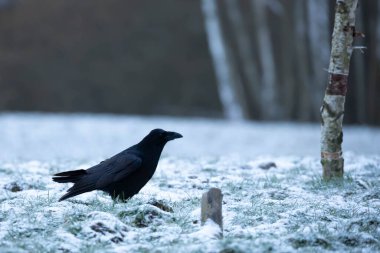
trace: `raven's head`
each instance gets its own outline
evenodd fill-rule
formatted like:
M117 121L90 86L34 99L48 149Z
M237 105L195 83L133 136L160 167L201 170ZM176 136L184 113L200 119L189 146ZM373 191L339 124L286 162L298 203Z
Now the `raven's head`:
M175 132L166 131L162 129L154 129L143 139L150 142L153 142L159 144L165 144L169 141L179 138L180 138L184 137L180 134Z

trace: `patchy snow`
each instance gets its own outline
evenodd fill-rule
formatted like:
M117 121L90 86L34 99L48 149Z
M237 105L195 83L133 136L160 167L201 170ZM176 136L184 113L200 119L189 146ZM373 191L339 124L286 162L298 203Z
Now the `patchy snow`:
M176 119L172 118L72 115L4 114L0 117L0 252L331 252L380 252L380 146L380 129L365 127L345 127L345 181L327 183L321 180L321 167L319 161L319 126L308 124L270 123L232 123L199 119ZM86 168L134 143L155 126L183 133L184 138L168 144L154 176L142 191L126 203L115 203L106 195L100 192L87 193L63 202L56 202L69 186L51 181L51 175L57 172L72 169ZM217 227L200 225L200 200L202 193L212 187L219 187L223 193L224 230L222 239L215 239Z
M203 226L197 231L189 235L202 240L206 238L210 240L213 239L217 239L221 237L222 233L221 229L218 224L217 224L213 221L211 219L207 219L207 220Z

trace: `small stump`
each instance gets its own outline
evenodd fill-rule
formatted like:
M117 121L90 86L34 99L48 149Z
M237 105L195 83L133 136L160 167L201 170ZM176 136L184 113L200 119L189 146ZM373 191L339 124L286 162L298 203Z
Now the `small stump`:
M223 235L223 227L222 206L222 200L223 196L221 190L217 188L212 188L207 192L206 192L202 195L201 206L201 224L204 225L208 219L212 220L215 223L220 227L221 233L221 238Z

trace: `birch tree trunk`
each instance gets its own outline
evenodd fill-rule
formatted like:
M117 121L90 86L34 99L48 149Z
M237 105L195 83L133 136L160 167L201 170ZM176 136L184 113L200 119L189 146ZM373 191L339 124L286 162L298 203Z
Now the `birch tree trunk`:
M353 48L352 46L355 33L355 11L357 6L358 0L337 0L336 5L334 27L332 38L332 45L329 68L329 81L326 89L322 107L321 108L321 163L323 167L323 178L327 180L333 178L342 178L344 170L344 160L342 156L342 149L341 145L343 140L342 124L344 113L345 94L346 96L350 60Z
M223 106L224 113L226 118L232 120L241 120L245 118L246 114L239 100L238 91L233 87L237 86L234 83L234 74L231 66L232 62L229 56L227 45L223 36L221 24L218 11L217 0L202 0L201 5L205 21L206 35L207 33L209 47L215 70L220 98Z

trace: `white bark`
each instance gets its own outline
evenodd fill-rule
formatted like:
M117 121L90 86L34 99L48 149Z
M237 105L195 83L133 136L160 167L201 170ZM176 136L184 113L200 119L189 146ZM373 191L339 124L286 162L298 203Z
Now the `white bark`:
M279 114L279 109L276 92L276 88L277 83L276 76L276 71L273 53L273 49L272 42L270 37L269 28L265 12L265 0L251 0L251 4L253 15L255 22L255 26L258 40L259 48L259 56L262 68L262 103L261 107L266 108L266 112L262 115L267 117L267 119L273 119L278 118Z
M358 0L337 0L335 14L334 29L332 39L332 46L330 59L329 72L330 76L328 85L321 110L322 123L321 134L321 162L323 166L323 175L325 179L335 178L339 178L343 177L344 161L342 155L342 150L341 146L343 139L342 125L344 113L344 107L350 60L352 52L352 46L355 29L355 11L357 6Z
M221 24L218 12L217 0L201 0L202 9L205 21L205 27L208 39L209 48L213 62L216 75L219 93L226 118L233 120L240 120L244 119L244 112L243 108L239 102L237 93L234 89L234 81L231 63L228 58L227 46L223 37Z
M358 0L337 0L338 9L336 10L332 43L331 56L330 55L329 74L339 74L348 76L349 72L349 68L350 58L352 53L353 47L352 48L353 38L351 28L355 26L355 11L357 6Z

